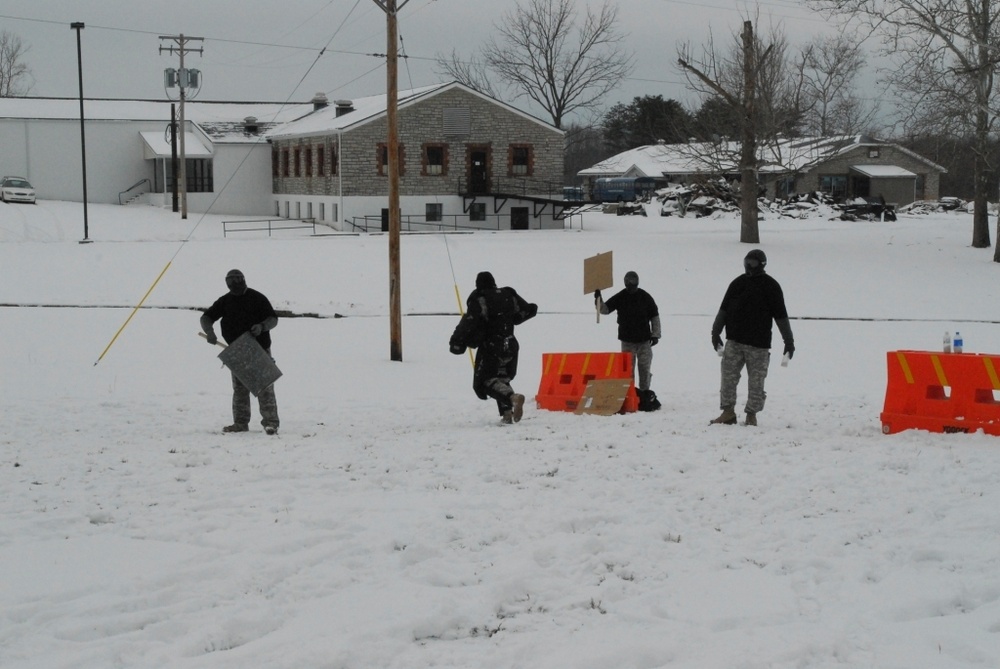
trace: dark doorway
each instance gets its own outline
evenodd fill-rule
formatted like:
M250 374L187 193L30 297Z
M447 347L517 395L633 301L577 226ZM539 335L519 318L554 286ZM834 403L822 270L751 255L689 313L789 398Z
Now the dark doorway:
M488 162L488 155L486 149L471 149L469 156L469 180L470 192L476 194L485 194L490 192Z
M383 232L388 232L390 227L389 216L389 209L384 207L381 211L381 228Z
M870 179L863 177L852 177L852 192L850 195L854 197L867 198L870 194Z
M525 207L511 207L511 230L529 230L529 208Z

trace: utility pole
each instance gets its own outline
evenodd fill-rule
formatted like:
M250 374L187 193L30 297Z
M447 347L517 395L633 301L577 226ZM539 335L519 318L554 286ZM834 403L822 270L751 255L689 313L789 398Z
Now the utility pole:
M88 209L87 176L85 141L84 105L81 36L81 32L85 27L84 22L72 22L70 28L76 31L78 63L79 91L80 121L81 145L82 173L83 201L84 237L80 243L88 243L92 241L89 237Z
M197 37L187 37L182 34L175 36L160 36L159 40L172 40L175 44L167 47L161 46L159 52L179 53L179 65L177 80L180 90L179 119L180 147L179 171L181 214L182 219L187 219L187 198L185 132L185 91L192 83L188 71L185 67L185 54L190 53L203 54L203 48L191 48L186 45L193 41L202 42L205 38Z
M756 244L760 243L757 195L757 122L755 106L757 75L753 26L752 21L745 21L742 34L744 87L744 101L740 166L741 178L741 242Z
M398 109L398 41L397 12L410 0L373 0L387 14L387 108L386 112L387 124L387 155L389 186L388 198L389 220L390 349L390 356L392 361L402 361L400 285L400 247L399 164L397 113Z

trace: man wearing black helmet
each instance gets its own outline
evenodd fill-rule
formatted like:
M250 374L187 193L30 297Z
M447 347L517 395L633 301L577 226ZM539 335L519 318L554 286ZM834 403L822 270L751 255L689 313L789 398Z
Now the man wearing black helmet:
M525 396L514 391L511 384L517 372L519 344L514 334L514 327L537 315L537 305L527 302L511 287L498 288L494 278L490 272L480 272L476 279L476 289L468 296L466 312L457 325L449 342L451 354L461 355L469 348L477 348L474 365L473 390L481 400L495 399L502 424L518 423L523 415Z
M721 413L711 424L736 424L737 388L743 367L747 368L748 384L748 395L745 407L746 416L745 425L757 426L756 414L763 409L766 397L764 387L769 365L772 334L772 320L776 323L784 342L784 354L791 358L796 350L781 287L776 280L765 273L767 258L761 249L749 251L744 260L744 273L730 283L712 327L712 345L722 356L720 402ZM727 341L724 346L721 336L724 327Z
M278 324L277 316L270 302L262 293L247 287L244 275L239 269L232 269L226 275L227 293L218 298L201 316L200 323L208 342L214 345L218 341L212 324L221 318L222 337L230 344L248 330L270 356L271 338L269 332ZM232 407L233 424L224 427L223 432L248 432L251 414L250 391L233 373L232 377L233 395ZM279 421L273 384L258 393L259 407L265 432L271 436L277 433Z
M652 346L656 345L661 337L661 325L657 306L651 295L639 287L639 278L636 272L630 271L625 274L624 280L625 288L604 302L600 290L595 290L595 303L603 315L617 311L618 337L621 342L621 351L632 353L633 369L638 368L638 387L640 398L650 392L651 376Z

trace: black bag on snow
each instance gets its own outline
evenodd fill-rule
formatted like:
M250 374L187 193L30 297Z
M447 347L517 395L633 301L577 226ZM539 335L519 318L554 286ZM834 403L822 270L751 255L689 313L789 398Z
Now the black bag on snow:
M637 390L637 394L639 399L638 410L641 411L655 411L661 408L661 404L656 395L655 392L650 389L645 391Z

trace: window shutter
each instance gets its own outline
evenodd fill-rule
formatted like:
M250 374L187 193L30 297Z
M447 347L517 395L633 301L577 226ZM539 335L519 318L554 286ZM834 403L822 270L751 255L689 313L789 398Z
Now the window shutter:
M445 108L443 111L443 135L451 137L461 137L468 136L471 132L471 113L469 108Z

